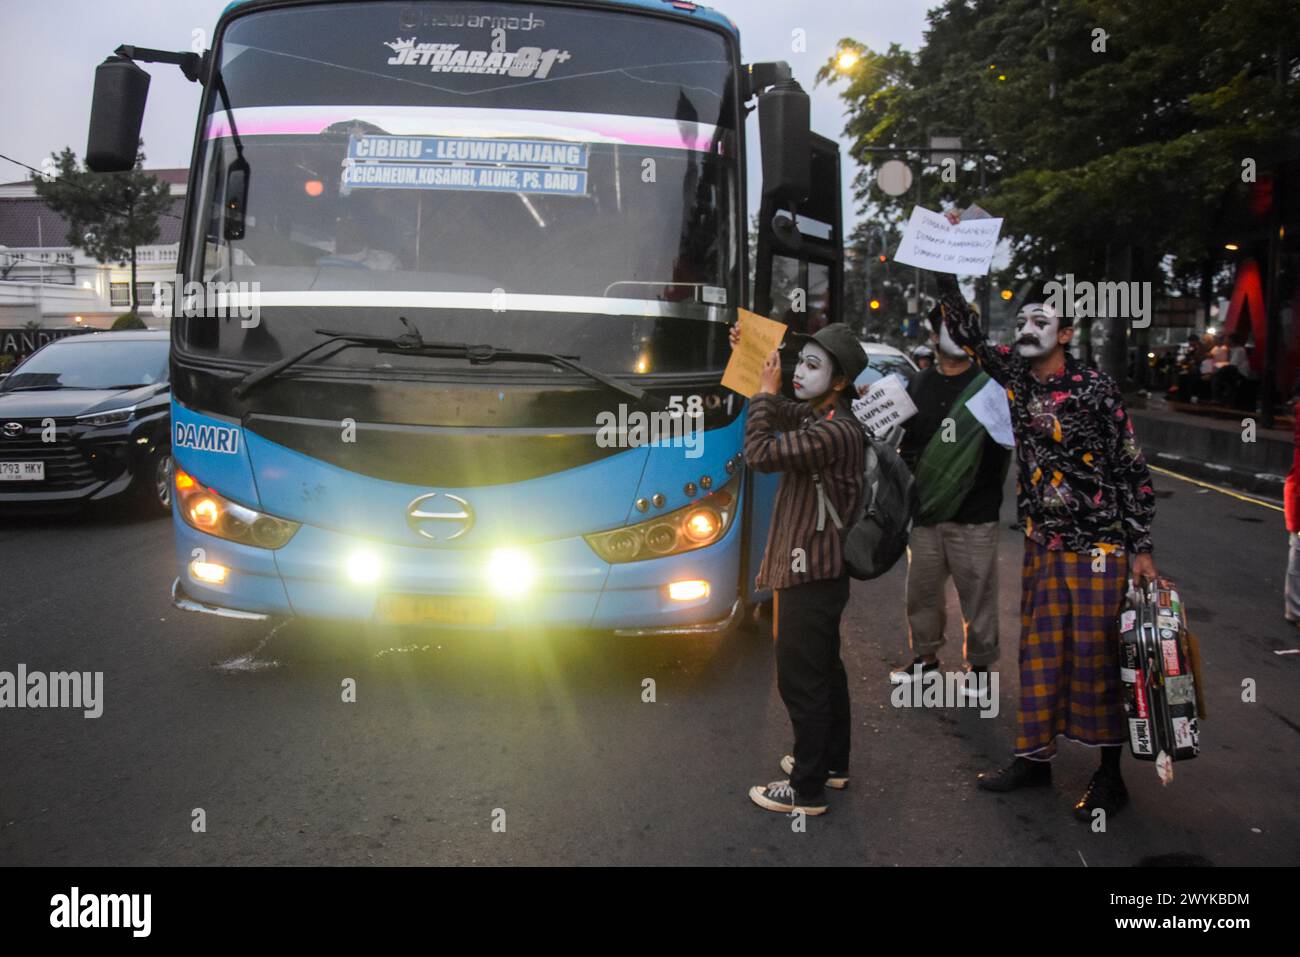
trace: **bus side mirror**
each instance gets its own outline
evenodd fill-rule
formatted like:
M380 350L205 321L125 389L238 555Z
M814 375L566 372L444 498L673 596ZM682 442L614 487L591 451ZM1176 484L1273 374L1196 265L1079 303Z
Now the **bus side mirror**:
M798 258L803 254L804 250L803 236L794 219L786 213L778 212L771 221L771 238L774 246L781 252Z
M129 171L134 167L139 147L140 134L150 80L149 74L125 56L112 55L96 68L86 159L87 168L98 173Z
M790 79L780 83L759 95L758 105L763 177L763 194L774 198L780 203L793 204L796 208L807 199L811 191L811 142L809 97L796 81Z
M246 212L249 184L249 165L243 157L239 156L228 166L225 181L223 235L226 240L241 240L245 237Z

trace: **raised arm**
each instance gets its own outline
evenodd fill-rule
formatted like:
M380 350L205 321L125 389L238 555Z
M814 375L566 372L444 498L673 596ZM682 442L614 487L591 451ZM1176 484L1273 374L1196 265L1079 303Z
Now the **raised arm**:
M787 430L796 428L802 416L807 410L807 404L789 399L774 393L771 397L776 400L768 413L772 416L772 425L779 430ZM741 334L739 321L730 327L729 332L730 347L734 350L738 346ZM750 413L752 417L753 410L751 405ZM776 386L779 388L779 378Z
M863 443L861 431L850 417L816 420L804 429L782 430L775 425L779 403L789 401L769 393L759 393L752 398L745 430L744 453L746 463L760 472L816 472L851 452L851 443Z
M766 403L771 420L772 427L778 431L787 431L796 429L809 408L807 403L789 399L778 394L768 393L763 393L769 401ZM754 416L754 407L752 399L749 414Z
M954 275L936 272L940 295L939 302L936 306L951 338L978 362L991 377L1003 385L1013 385L1028 369L1028 362L1007 346L996 346L989 343L980 325L980 317L968 306Z

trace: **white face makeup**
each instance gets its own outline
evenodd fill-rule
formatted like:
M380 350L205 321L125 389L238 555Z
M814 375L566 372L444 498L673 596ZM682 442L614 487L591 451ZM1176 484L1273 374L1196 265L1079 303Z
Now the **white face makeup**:
M937 343L939 351L947 357L951 359L965 359L969 358L963 348L958 346L949 334L947 329L946 324L941 324Z
M802 347L796 367L793 374L794 395L801 400L815 400L820 398L831 389L833 368L830 356L824 349L815 343L809 342Z
M1018 313L1016 321L1016 351L1023 357L1031 359L1042 357L1051 352L1058 343L1058 334L1061 328L1059 318L1051 308L1041 304L1028 304Z

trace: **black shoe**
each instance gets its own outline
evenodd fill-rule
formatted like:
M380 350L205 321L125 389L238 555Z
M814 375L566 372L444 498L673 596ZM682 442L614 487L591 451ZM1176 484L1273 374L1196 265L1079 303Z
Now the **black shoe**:
M1084 794L1074 807L1075 816L1079 821L1090 822L1093 816L1093 811L1099 808L1103 810L1107 819L1116 813L1128 803L1127 790L1121 777L1117 774L1099 770L1093 776Z
M798 795L787 780L773 782L765 786L755 786L750 789L749 796L754 803L765 809L789 814L797 810L809 816L817 816L827 812L828 806L824 795L816 799L808 799Z
M921 680L925 674L938 671L940 664L938 660L926 663L922 657L917 657L908 665L898 668L892 669L890 673L890 681L893 686Z
M984 772L978 775L977 784L981 789L997 792L1007 792L1024 787L1051 786L1051 764L1045 761L1032 761L1023 757L1016 757L1012 764L995 772Z

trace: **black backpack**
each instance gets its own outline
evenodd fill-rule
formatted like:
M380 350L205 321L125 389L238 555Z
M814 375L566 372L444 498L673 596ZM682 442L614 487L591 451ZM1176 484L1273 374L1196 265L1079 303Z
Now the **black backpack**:
M867 580L881 576L893 567L906 550L912 525L919 506L919 497L913 475L892 445L865 434L866 454L863 500L859 511L847 528L841 530L845 565L852 578Z

